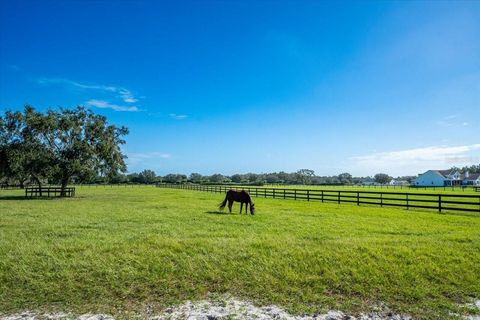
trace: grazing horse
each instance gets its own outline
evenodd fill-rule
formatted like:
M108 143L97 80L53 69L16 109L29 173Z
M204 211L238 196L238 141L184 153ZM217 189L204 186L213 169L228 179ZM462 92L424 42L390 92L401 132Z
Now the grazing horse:
M250 211L251 215L255 215L255 209L254 204L249 193L243 190L241 191L240 191L231 190L227 191L225 200L219 205L219 209L223 210L228 200L229 213L230 212L231 214L232 210L232 206L234 201L236 202L240 202L241 203L240 210L240 215L242 212L244 202L246 204L245 209L245 213L247 213L247 209L249 204L250 206Z

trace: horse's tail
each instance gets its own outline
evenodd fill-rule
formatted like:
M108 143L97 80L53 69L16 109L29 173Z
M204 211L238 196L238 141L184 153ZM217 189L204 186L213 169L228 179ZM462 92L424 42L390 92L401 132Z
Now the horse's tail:
M228 197L227 194L223 202L219 204L219 209L222 210L225 208L227 201Z

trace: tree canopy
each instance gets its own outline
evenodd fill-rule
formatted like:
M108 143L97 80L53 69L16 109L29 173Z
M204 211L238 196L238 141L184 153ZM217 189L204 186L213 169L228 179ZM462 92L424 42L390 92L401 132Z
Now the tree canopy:
M393 179L387 174L383 173L379 173L374 176L375 181L380 184L385 184L391 181Z
M94 113L90 110L80 107L73 109L48 110L44 113L36 111L32 106L26 106L23 112L14 112L8 111L0 117L0 150L2 157L0 168L2 176L14 176L17 180L32 179L41 186L41 181L46 179L61 184L63 190L74 177L81 180L100 175L115 177L120 172L126 172L125 156L121 153L120 145L125 143L122 137L128 133L128 129L108 124L106 117Z

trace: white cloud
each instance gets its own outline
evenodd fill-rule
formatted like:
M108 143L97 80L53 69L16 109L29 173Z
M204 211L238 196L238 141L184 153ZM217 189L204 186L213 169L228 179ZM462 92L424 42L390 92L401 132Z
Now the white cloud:
M94 99L87 101L85 104L86 106L99 108L106 109L111 109L115 111L130 112L137 112L140 110L135 106L125 106L113 104L103 100L99 100Z
M169 116L174 119L178 120L182 120L187 118L189 116L187 115L183 115L185 114L179 115L174 113L170 113Z
M374 153L370 155L358 156L350 158L358 168L370 171L371 174L381 171L396 175L416 174L429 169L444 169L449 168L455 165L468 165L480 162L480 144L470 144L472 145L452 146L434 146L395 151Z
M120 97L125 101L123 102L130 103L134 103L138 101L129 90L122 88L119 91Z
M149 152L147 153L127 153L127 163L130 165L135 165L143 163L147 163L152 162L149 160L162 159L169 159L173 157L170 153L154 152Z
M18 66L13 64L8 64L5 66L11 70L16 72L21 70L22 69Z
M116 94L118 98L120 98L126 103L134 103L138 101L130 90L122 87L111 86L105 85L95 85L85 84L74 81L68 79L60 78L41 78L37 79L38 83L43 85L56 84L63 84L72 86L77 88L91 90L98 90L106 92L110 92Z
M167 159L172 157L172 155L168 153L154 152L150 152L148 153L128 153L129 157L133 157L141 159L162 158L163 158Z
M435 125L443 127L453 127L464 126L468 126L468 123L462 120L463 116L463 114L451 114L453 115L446 116L439 120L435 121Z

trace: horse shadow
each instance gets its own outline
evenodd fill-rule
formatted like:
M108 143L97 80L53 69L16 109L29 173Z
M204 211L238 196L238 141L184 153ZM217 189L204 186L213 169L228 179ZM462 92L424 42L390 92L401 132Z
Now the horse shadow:
M209 214L222 215L230 215L234 213L230 213L226 211L221 211L217 210L219 211L206 211L205 213Z

